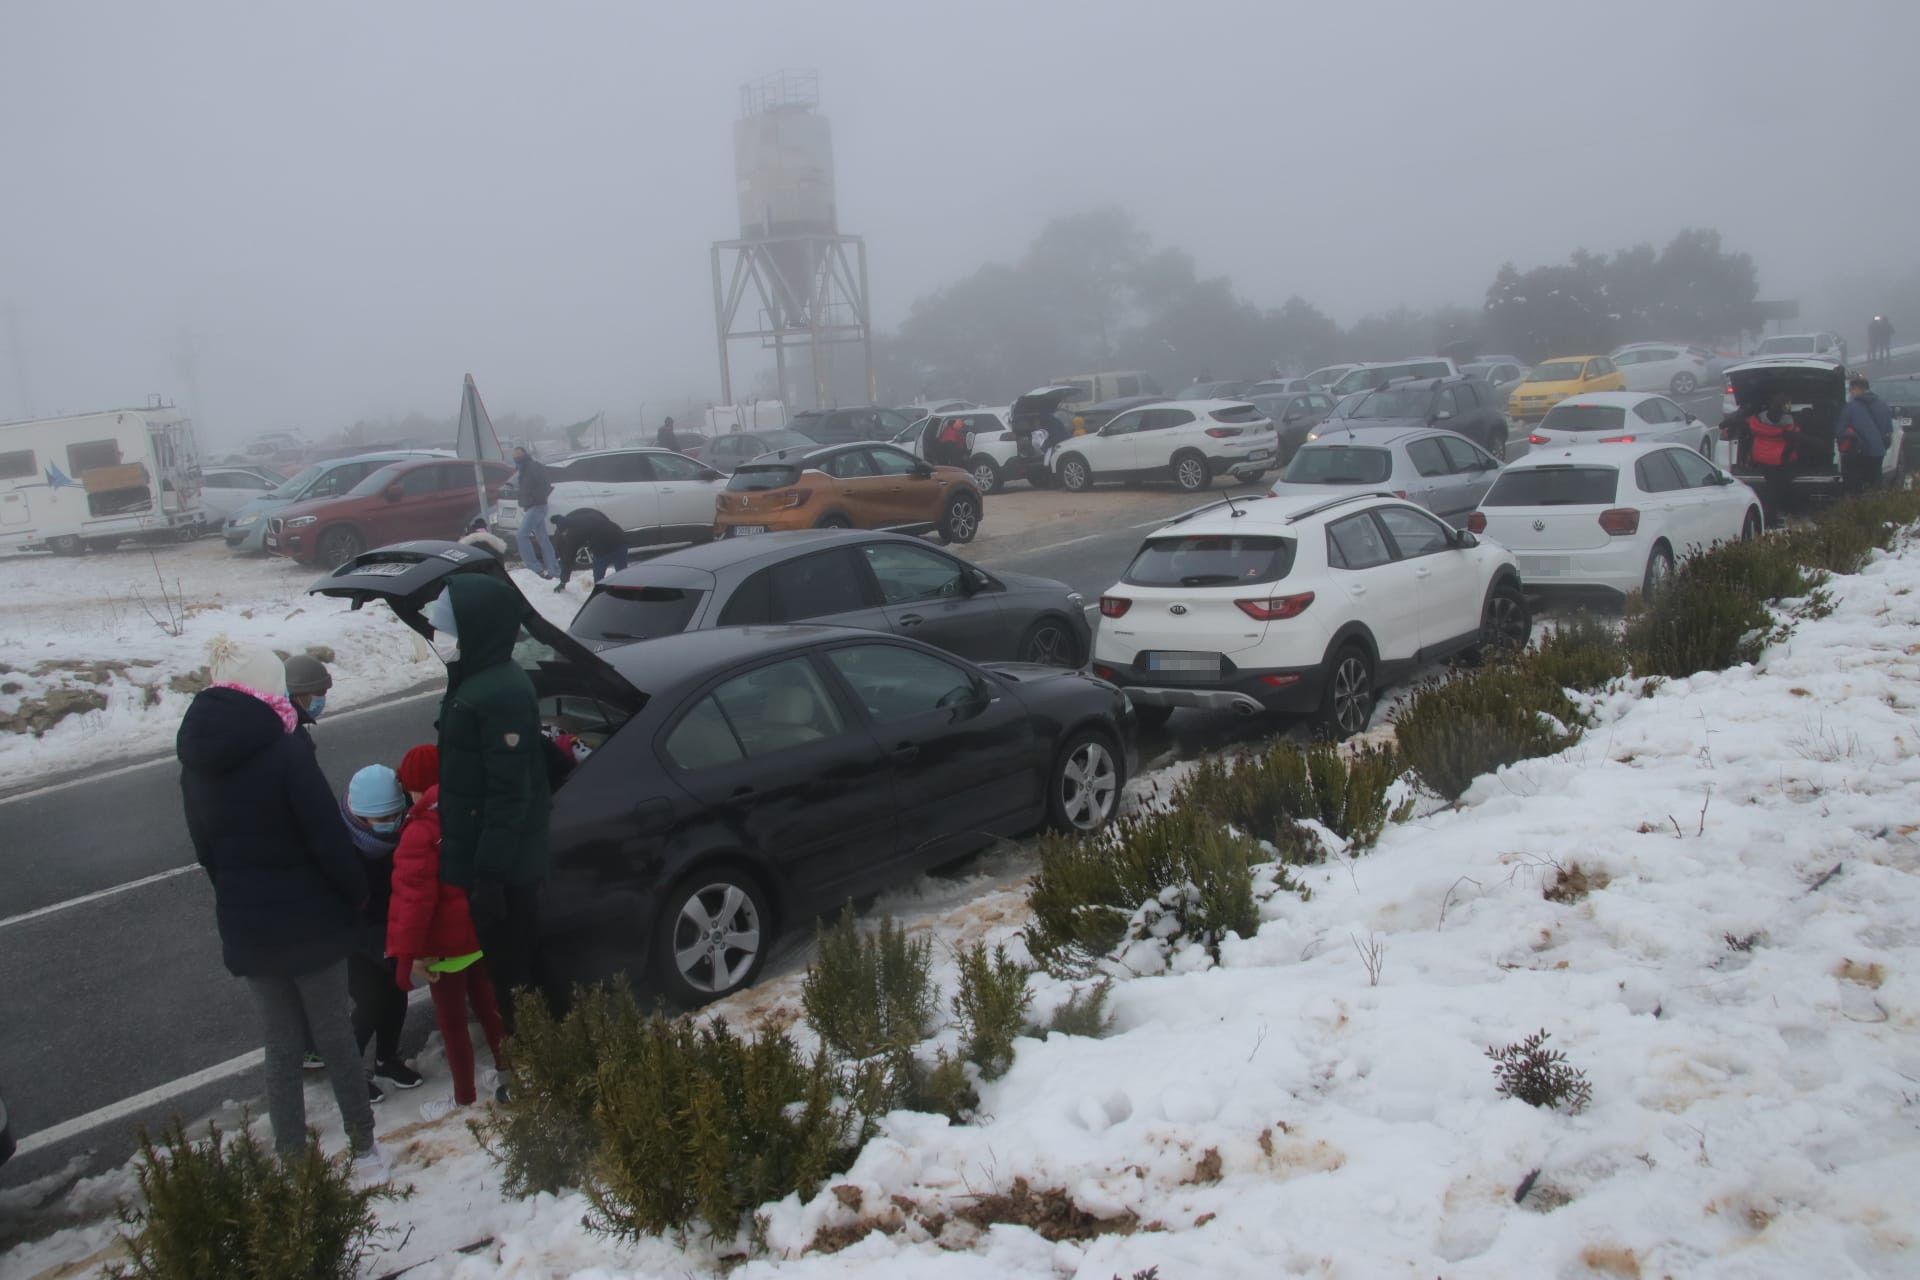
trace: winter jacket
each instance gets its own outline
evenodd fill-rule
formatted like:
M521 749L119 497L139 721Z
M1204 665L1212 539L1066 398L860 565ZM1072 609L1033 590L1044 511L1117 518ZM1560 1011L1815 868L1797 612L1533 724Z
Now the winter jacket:
M1754 465L1768 467L1786 466L1798 459L1798 427L1790 415L1777 421L1762 413L1751 415L1747 422L1747 428L1751 436L1750 460Z
M539 707L532 681L511 656L526 603L513 587L488 575L456 574L446 583L457 629L460 656L448 666L449 684L439 715L440 814L443 831L442 876L451 883L470 889L480 880L527 885L546 875L550 800Z
M1891 409L1875 392L1867 391L1849 401L1835 424L1835 435L1841 452L1867 458L1883 458L1892 440L1893 430Z
M217 686L196 695L177 732L177 754L182 764L181 784L188 834L212 884L224 964L237 977L289 977L312 973L344 958L358 942L357 909L367 898L366 878L307 733L289 729L274 706L238 689Z
M516 465L518 477L519 504L523 509L547 505L554 485L546 468L538 461L529 456Z
M398 967L403 975L414 959L464 956L481 949L464 890L441 879L442 827L439 812L439 787L429 789L408 814L393 861L392 900L386 923L386 953L401 961Z
M342 821L346 824L350 840L361 859L368 886L366 903L361 912L361 919L368 927L364 937L365 949L375 956L381 955L391 893L392 859L400 837L400 832L384 834L367 829L354 819L343 796L339 808Z

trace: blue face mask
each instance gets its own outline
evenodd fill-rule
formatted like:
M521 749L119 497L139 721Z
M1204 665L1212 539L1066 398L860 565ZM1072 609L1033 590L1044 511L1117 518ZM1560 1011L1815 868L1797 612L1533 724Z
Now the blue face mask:
M371 820L368 825L371 831L378 834L391 834L398 831L402 824L402 818L396 817L388 820Z
M325 694L313 695L311 699L305 706L305 710L310 717L317 720L323 713L327 700Z

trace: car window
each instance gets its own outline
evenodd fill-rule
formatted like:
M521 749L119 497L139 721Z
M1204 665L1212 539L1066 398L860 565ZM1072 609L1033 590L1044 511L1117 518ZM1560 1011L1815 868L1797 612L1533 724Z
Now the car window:
M827 651L827 657L852 688L856 696L877 724L893 723L965 703L974 698L976 690L972 676L962 668L929 654L892 645L851 645Z
M878 475L904 475L913 473L920 465L917 459L903 451L890 446L873 448L867 451Z
M656 586L608 586L597 587L568 626L569 632L584 639L630 642L683 632L706 594L699 589Z
M655 468L656 456L637 453L610 454L595 460L599 465L597 479L604 483L650 483L657 479Z
M965 595L965 569L955 561L936 552L898 543L885 542L864 545L861 550L878 583L882 600L889 605L944 598L959 598Z
M655 478L661 481L696 481L702 479L705 471L701 464L678 454L664 453L644 456L643 460L648 464Z
M878 474L873 462L865 449L854 449L833 456L822 463L820 469L833 477L843 479L869 477Z
M1187 535L1151 538L1144 543L1122 578L1129 584L1145 586L1220 586L1277 581L1287 576L1292 566L1296 547L1294 539L1263 535Z
M1641 458L1635 463L1636 480L1640 489L1649 494L1677 491L1686 487L1669 455L1674 451L1664 450Z
M1459 387L1442 387L1435 392L1431 408L1432 416L1437 417L1442 414L1459 416L1466 411L1467 405L1462 401Z
M1577 404L1563 403L1552 408L1541 422L1541 430L1581 433L1622 430L1625 425L1625 410L1617 405L1599 404Z
M372 473L374 469L385 464L372 463L345 464L323 474L301 498L306 499L336 496L347 492Z
M1493 461L1490 455L1483 452L1465 439L1447 436L1438 438L1438 443L1447 460L1449 471L1458 474L1473 474L1486 470Z
M844 732L844 721L820 676L807 657L798 657L776 662L725 682L712 695L746 758L758 757L830 739Z
M1375 513L1387 529L1402 559L1411 559L1449 549L1451 542L1447 530L1440 522L1420 512L1405 507L1381 507Z
M1633 411L1635 416L1645 423L1658 425L1664 421L1664 413L1660 408L1657 401L1651 400L1646 400L1635 405Z
M719 616L717 625L724 626L766 625L773 621L772 568L767 568L751 574L729 597Z
M1363 512L1331 523L1327 528L1330 561L1335 567L1356 570L1374 567L1387 563L1393 558L1388 544L1371 514Z
M1182 409L1158 409L1148 413L1148 424L1142 429L1149 430L1158 430L1183 426L1197 421L1194 412Z
M918 419L893 410L882 410L876 415L886 429L889 436L913 425Z
M404 497L411 498L437 492L441 486L441 468L428 466L415 468L400 475L398 482Z
M1450 469L1438 440L1429 438L1410 442L1406 447L1406 451L1416 470L1422 477L1436 477L1448 474Z
M1483 501L1482 506L1515 506L1606 505L1614 502L1617 489L1618 469L1610 466L1551 465L1536 467L1510 468L1501 474Z
M709 696L700 700L668 735L665 744L665 751L673 765L685 772L739 761L745 753L715 698Z
M856 548L843 547L802 557L785 563L772 572L772 591L767 622L793 622L867 609L875 604L869 593L866 574Z
M1392 474L1393 456L1387 449L1324 443L1300 448L1282 474L1282 483L1290 484L1360 485L1385 483Z
M1110 435L1130 434L1139 431L1146 414L1137 410L1120 414L1106 424L1102 429L1101 434Z
M1715 487L1718 470L1692 450L1674 449L1663 452L1661 456L1665 457L1677 468L1685 485L1690 488Z
M1475 411L1482 405L1481 389L1473 383L1464 382L1455 384L1454 390L1461 412L1466 413Z

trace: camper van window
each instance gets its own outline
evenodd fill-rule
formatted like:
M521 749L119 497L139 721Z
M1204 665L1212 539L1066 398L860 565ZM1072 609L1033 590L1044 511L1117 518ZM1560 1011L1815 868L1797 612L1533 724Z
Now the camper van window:
M39 473L34 453L30 450L0 453L0 479L38 478Z
M119 466L123 462L118 440L112 439L76 443L69 445L67 451L70 474L76 477L86 471L98 468Z

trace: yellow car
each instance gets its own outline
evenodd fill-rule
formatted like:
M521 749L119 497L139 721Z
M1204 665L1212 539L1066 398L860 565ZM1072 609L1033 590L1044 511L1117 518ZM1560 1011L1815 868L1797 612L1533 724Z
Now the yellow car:
M1594 392L1626 390L1625 377L1611 359L1602 355L1553 357L1536 365L1511 392L1508 403L1508 416L1522 421L1536 422L1561 401L1570 397Z

